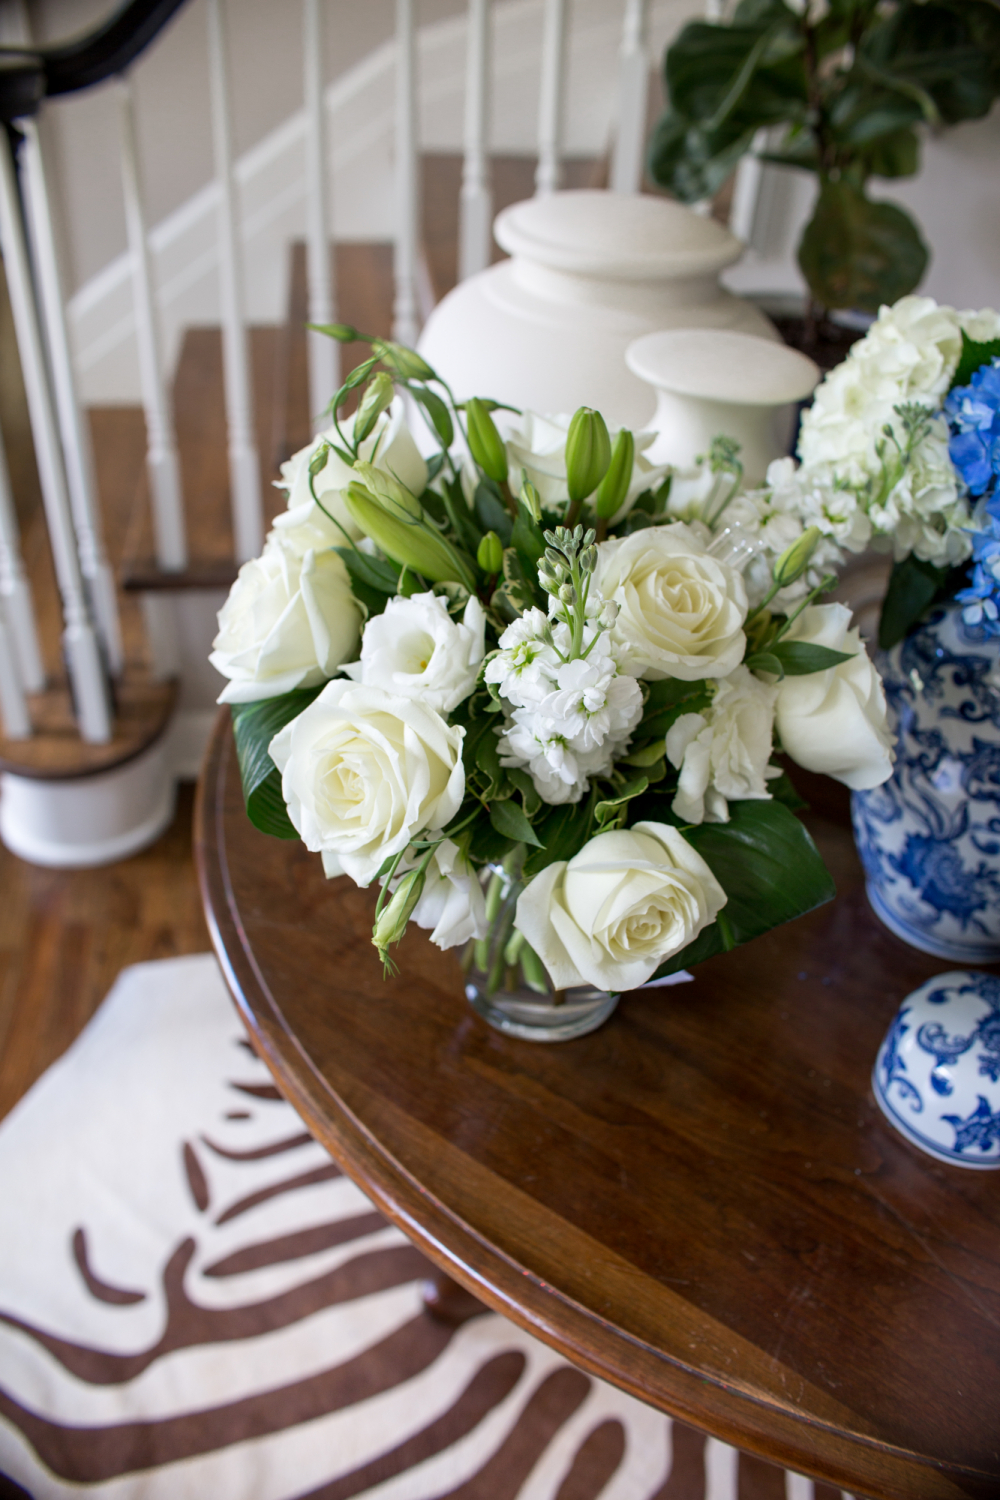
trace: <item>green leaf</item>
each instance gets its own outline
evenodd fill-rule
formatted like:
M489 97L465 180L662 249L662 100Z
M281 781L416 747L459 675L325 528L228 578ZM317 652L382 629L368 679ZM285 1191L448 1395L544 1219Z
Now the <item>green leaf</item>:
M499 761L499 746L497 733L492 722L487 719L484 731L478 736L475 746L475 766L488 779L485 794L487 798L494 796L506 778L504 769Z
M881 649L888 650L900 641L917 622L932 603L948 574L947 569L937 567L910 554L907 558L893 565L880 617L878 643Z
M525 843L541 848L541 843L526 815L519 804L511 799L492 803L490 807L490 821L494 829L505 837L520 843Z
M687 682L676 679L667 679L647 684L649 690L643 718L633 737L635 741L650 739L662 740L679 717L684 714L700 712L711 703L711 693L704 681Z
M888 134L873 143L863 157L866 174L888 179L906 177L917 173L920 163L920 142L913 129L901 129Z
M247 812L252 823L263 832L276 837L290 839L299 837L288 816L281 790L281 777L268 752L268 746L278 731L308 707L322 691L323 685L252 703L231 705L234 736Z
M566 804L554 808L540 821L535 826L535 833L543 847L530 854L525 862L523 872L526 878L531 879L550 864L559 861L568 861L585 845L591 835L592 819L589 810L574 804Z
M484 479L477 487L474 499L474 508L477 519L485 532L493 531L499 536L505 547L510 545L512 533L512 520L495 487L490 481Z
M852 659L852 653L844 653L824 646L802 641L780 641L771 648L772 654L778 659L786 676L806 675L835 667L841 663Z
M951 388L968 385L976 372L984 365L989 363L995 358L1000 357L1000 338L988 341L978 342L971 339L963 329L962 334L962 350L959 362L951 383Z
M516 550L527 573L533 571L544 552L546 546L541 529L528 515L523 505L519 505L510 538L510 543Z
M874 202L845 180L822 182L814 215L804 231L797 257L815 300L826 307L859 309L876 312L883 303L893 303L916 288L928 263L928 251L915 225L905 212L891 203Z
M777 656L770 652L756 652L746 658L744 664L752 671L760 671L769 673L781 680L784 675L784 669L781 662Z
M649 784L649 778L643 774L630 780L616 792L598 802L595 807L595 817L598 823L605 822L609 815L646 791Z
M446 404L436 393L424 386L412 384L408 387L411 394L425 410L444 449L450 448L454 440L454 425Z
M774 801L730 801L730 823L684 827L684 837L707 862L728 896L723 923L713 923L689 946L658 969L655 977L663 977L747 941L832 899L837 890L806 828L784 804Z
M353 593L366 607L370 617L382 613L390 597L395 595L398 588L399 570L395 564L360 552L353 547L345 546L334 549L343 560L348 572Z
M773 799L780 802L792 812L803 810L809 807L808 802L800 796L787 772L783 771L780 777L767 781L767 788Z

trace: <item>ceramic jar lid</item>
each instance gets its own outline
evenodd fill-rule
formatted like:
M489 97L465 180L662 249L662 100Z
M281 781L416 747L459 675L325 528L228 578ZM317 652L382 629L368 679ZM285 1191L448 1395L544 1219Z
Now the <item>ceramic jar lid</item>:
M493 229L497 242L512 255L533 261L553 270L620 280L664 279L716 273L739 257L744 247L736 237L712 219L697 214L675 202L649 195L620 194L602 190L579 190L561 192L511 205L497 216Z
M872 1077L875 1100L895 1128L920 1149L941 1160L963 1167L1000 1169L1000 977L986 973L962 969L935 976L905 999L880 1049Z
M650 385L679 396L746 406L777 406L796 402L809 396L820 379L820 370L812 360L780 343L750 334L720 329L675 329L648 334L629 344L625 359L630 370Z

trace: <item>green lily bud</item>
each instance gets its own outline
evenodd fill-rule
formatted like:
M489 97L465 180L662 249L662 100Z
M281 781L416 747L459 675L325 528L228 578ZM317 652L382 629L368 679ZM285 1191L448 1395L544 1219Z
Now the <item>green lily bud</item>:
M607 472L611 461L611 445L607 428L600 413L590 408L580 407L571 420L565 450L568 493L573 504L583 501L595 491Z
M423 381L436 378L435 372L421 356L406 346L387 340L377 340L373 342L373 350L381 360L404 379L417 379Z
M480 568L488 575L498 574L503 565L503 547L500 539L495 532L490 531L482 538L477 551L477 561Z
M372 942L384 957L389 946L400 941L404 934L410 918L423 892L425 877L423 870L415 869L404 874L396 890L377 918L372 931Z
M504 446L492 418L480 398L470 398L465 405L469 448L476 463L490 479L499 484L507 480L507 460Z
M594 508L598 517L607 521L614 516L625 500L632 478L635 448L633 433L624 427L618 433L613 447L609 466L596 491L594 502Z
M355 472L359 479L381 504L392 512L419 518L423 517L419 500L398 480L392 474L365 461L358 461L355 465Z
M471 591L475 588L475 579L469 562L436 531L419 518L398 507L388 509L364 484L352 483L346 491L345 502L354 522L386 556L433 582L458 581Z
M811 526L781 554L774 566L773 573L774 582L782 589L796 581L806 569L822 535L818 527Z
M369 436L382 412L388 408L394 398L394 384L391 377L385 372L380 372L373 376L367 387L355 414L354 427L354 441L359 443Z
M310 461L309 466L309 475L311 479L315 479L318 475L326 466L331 448L330 444L324 442Z
M337 323L329 325L311 324L306 325L312 330L326 335L342 343L357 341L363 338L352 325Z
M521 503L525 506L535 523L540 523L542 518L541 497L536 487L527 479L526 472L522 469L522 486L520 494Z

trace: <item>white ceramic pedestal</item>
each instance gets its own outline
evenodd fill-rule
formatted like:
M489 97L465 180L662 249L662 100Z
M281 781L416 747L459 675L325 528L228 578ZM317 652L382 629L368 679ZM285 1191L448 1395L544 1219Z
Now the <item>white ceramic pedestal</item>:
M129 856L154 841L174 817L175 779L166 751L166 738L162 738L133 759L108 771L57 781L5 772L0 779L0 837L7 848L30 863L57 868L86 868L106 864Z
M513 258L464 280L432 311L417 347L462 398L480 394L543 413L571 413L582 404L598 408L609 422L641 430L652 418L654 401L648 387L624 365L626 346L643 334L668 327L735 329L777 340L776 332L763 313L721 288L718 272L740 257L744 245L718 223L663 198L598 191L573 191L533 199L504 210L495 222L495 238Z
M705 453L716 436L723 435L738 440L746 484L761 484L771 461L788 453L797 402L810 395L822 372L812 360L782 344L740 331L712 329L676 329L646 335L630 345L625 355L629 369L657 392L657 407L650 425L657 431L656 440L645 453L650 462L686 469Z

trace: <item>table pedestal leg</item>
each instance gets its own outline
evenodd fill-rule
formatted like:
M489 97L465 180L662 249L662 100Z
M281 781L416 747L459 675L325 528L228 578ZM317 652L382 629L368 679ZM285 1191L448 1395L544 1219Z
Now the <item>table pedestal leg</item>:
M421 1293L425 1311L438 1321L453 1327L487 1311L485 1305L453 1279L435 1266L430 1265L428 1275L421 1284Z

